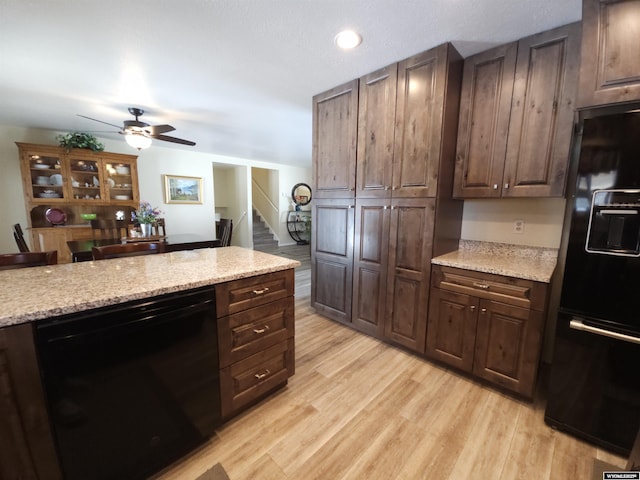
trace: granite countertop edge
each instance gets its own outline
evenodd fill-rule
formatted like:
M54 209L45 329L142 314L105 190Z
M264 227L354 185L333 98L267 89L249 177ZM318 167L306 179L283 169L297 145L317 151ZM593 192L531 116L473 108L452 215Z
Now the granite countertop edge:
M553 248L525 246L499 243L464 240L460 240L458 250L441 255L432 259L432 264L452 267L546 283L550 283L557 261L558 249Z
M298 261L238 247L224 247L99 261L0 271L0 282L3 286L0 296L0 327L6 327L141 299L203 287L254 276L291 269L301 265ZM90 274L93 280L90 285L81 285ZM175 275L171 276L172 268Z

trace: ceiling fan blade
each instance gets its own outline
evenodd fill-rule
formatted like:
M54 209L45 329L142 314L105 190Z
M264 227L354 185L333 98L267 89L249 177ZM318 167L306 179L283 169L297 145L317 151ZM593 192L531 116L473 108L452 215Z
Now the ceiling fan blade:
M150 126L144 127L144 130L148 131L150 135L157 135L173 131L175 130L175 128L169 125L164 124L166 125L160 125Z
M113 124L99 120L93 118L78 114L78 116L84 118L101 123L112 126L121 130L122 128L122 126Z
M174 137L163 135L150 135L152 138L160 140L192 146L196 145L195 142Z

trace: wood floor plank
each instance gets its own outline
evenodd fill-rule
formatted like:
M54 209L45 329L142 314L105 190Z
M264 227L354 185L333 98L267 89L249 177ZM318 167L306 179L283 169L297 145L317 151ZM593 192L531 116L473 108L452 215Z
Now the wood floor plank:
M194 453L157 476L155 480L193 480L217 462L221 463L232 480L358 480L363 479L414 480L432 478L456 480L474 478L554 480L564 478L589 479L594 457L624 469L626 459L602 450L566 434L552 429L544 423L545 389L540 390L532 403L517 399L451 370L364 335L315 313L309 304L310 276L307 247L290 251L281 247L274 253L302 260L303 266L296 270L296 373L285 388L218 429L216 437Z

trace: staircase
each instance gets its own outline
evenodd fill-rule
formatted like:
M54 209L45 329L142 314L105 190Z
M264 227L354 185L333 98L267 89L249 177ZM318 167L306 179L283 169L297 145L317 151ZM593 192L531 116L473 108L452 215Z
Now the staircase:
M255 250L272 249L278 246L278 242L270 232L269 229L258 214L255 209L252 210L253 220L253 242Z

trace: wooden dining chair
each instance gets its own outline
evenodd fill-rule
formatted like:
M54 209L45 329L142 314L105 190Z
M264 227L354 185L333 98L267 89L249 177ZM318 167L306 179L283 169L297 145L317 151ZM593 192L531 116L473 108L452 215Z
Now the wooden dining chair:
M233 227L232 220L230 219L221 218L217 225L216 232L217 239L219 239L221 244L219 245L222 247L229 246L231 242L232 233Z
M123 257L137 256L161 253L165 252L165 242L139 242L137 243L115 244L112 245L98 246L92 248L93 260L99 260Z
M57 251L47 251L43 252L25 252L5 254L0 254L0 270L5 270L39 266L53 265L57 264Z
M13 224L13 235L19 250L19 252L30 252L29 248L25 241L23 231L20 224Z
M123 238L127 236L127 223L123 220L101 219L91 220L91 226L94 239L104 239L108 238L110 239Z

